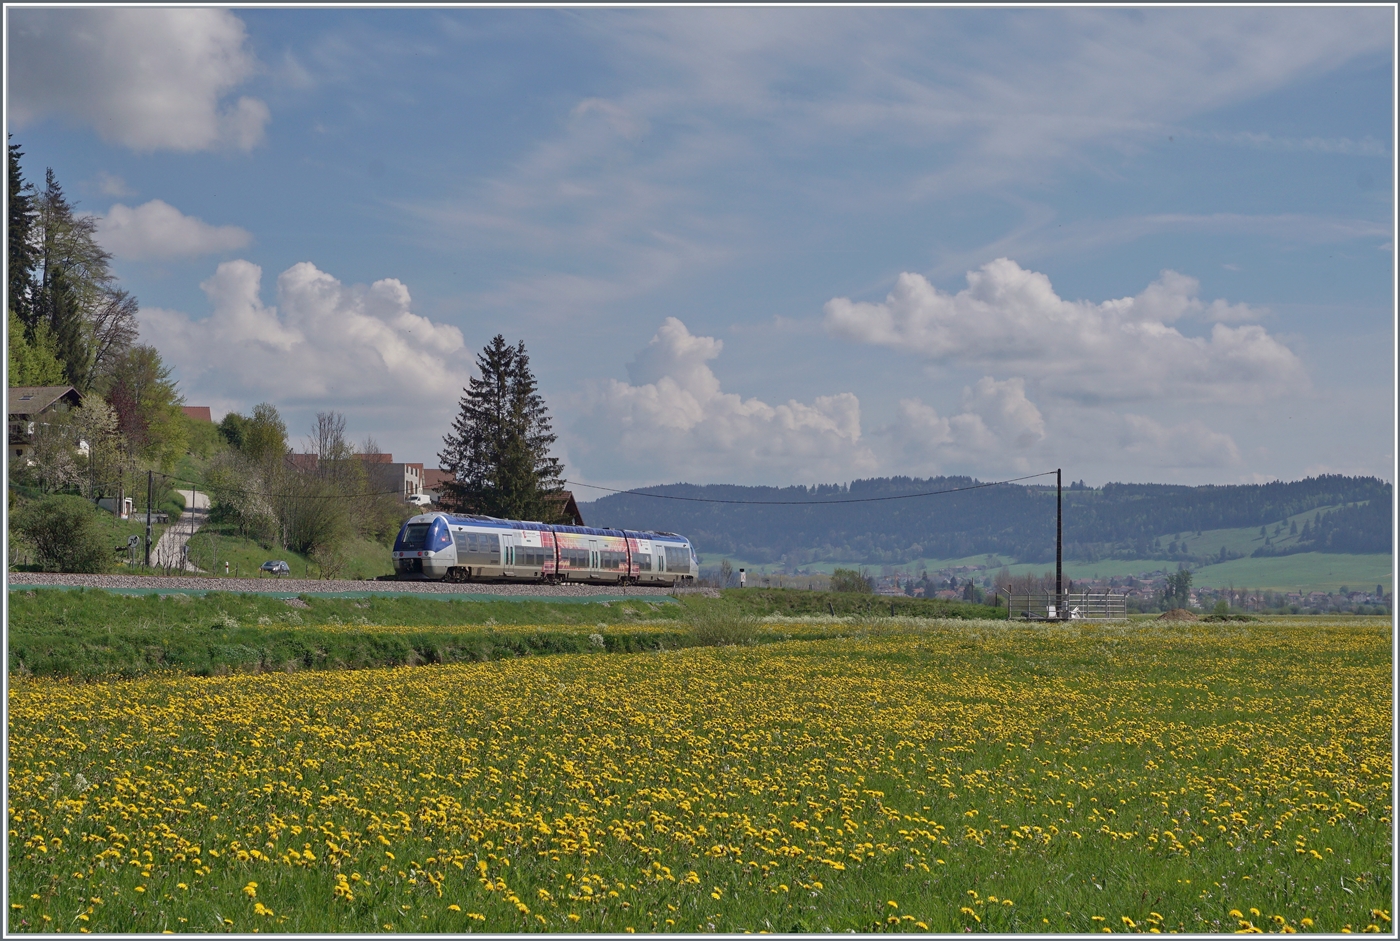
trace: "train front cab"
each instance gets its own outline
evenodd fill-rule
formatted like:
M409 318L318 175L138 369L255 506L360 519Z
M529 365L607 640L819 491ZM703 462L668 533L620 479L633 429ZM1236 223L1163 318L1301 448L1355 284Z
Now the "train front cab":
M393 561L396 575L402 579L442 579L457 562L457 554L446 517L442 514L429 514L412 517L403 525L393 547Z

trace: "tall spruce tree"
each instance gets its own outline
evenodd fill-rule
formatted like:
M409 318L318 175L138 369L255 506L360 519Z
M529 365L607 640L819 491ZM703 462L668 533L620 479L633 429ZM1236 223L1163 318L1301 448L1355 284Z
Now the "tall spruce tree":
M65 382L65 371L56 354L55 345L46 325L37 319L34 312L35 274L38 258L35 242L36 211L34 189L23 177L20 161L23 154L18 144L10 142L8 146L8 217L6 251L8 264L7 317L9 383L14 386L55 385Z
M32 300L34 275L37 260L33 237L36 216L33 188L23 177L20 162L23 153L18 144L8 141L8 220L6 249L8 266L8 310L28 328L32 326Z
M523 341L511 347L499 333L483 350L477 361L479 376L471 378L460 403L461 409L439 455L440 466L454 476L446 488L446 502L460 511L505 518L550 522L563 521L562 503L552 497L562 489L562 464L549 454L556 437L552 432L547 409L532 371Z
M90 359L83 315L81 291L83 275L92 268L91 259L81 258L89 247L104 256L91 237L94 227L92 220L75 216L53 171L50 167L46 172L45 186L38 199L38 282L34 305L34 318L49 330L58 357L64 366L66 381L85 391ZM104 269L107 258L101 256L100 261Z

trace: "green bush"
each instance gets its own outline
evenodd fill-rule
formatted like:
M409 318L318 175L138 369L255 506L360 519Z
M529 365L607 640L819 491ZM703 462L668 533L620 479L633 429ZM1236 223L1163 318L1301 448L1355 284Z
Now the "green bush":
M725 646L746 645L754 643L758 634L758 619L719 608L707 608L691 611L688 619L692 640L698 646Z
M32 541L36 552L36 560L41 570L77 573L100 573L106 571L116 554L98 524L96 509L84 499L75 496L53 495L27 505L15 516L15 529Z
M858 571L851 569L838 568L833 571L830 582L831 590L835 592L874 593L869 580Z
M172 488L160 496L154 510L166 513L171 524L177 523L184 513L186 508L185 496Z

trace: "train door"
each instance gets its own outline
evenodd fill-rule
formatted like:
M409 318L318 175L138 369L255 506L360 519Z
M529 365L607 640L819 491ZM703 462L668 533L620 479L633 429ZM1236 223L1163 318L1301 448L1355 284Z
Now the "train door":
M598 540L594 539L589 539L589 560L590 576L595 575L601 567L600 551Z
M502 566L506 575L513 575L515 565L517 536L513 533L501 534L501 554Z

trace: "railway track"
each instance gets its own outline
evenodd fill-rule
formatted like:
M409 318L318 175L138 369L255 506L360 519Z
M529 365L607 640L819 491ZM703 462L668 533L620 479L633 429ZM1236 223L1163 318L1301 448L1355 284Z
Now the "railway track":
M234 578L190 576L100 575L12 572L6 574L10 590L41 587L106 589L127 593L156 593L201 594L212 591L271 594L279 596L316 595L336 596L355 595L415 595L481 598L492 596L549 600L632 597L664 597L673 592L670 588L608 585L540 585L359 580L321 580L286 578Z

